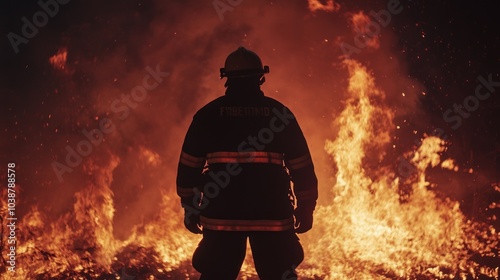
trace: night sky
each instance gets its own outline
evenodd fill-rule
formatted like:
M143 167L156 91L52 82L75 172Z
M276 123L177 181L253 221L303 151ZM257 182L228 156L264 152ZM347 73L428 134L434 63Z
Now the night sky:
M465 155L470 151L478 152L470 164L474 165L483 160L486 153L490 154L490 164L493 159L491 152L496 149L498 155L500 136L499 132L500 108L498 91L493 92L487 100L481 102L477 111L472 112L468 118L464 118L462 124L464 129L453 129L454 122L443 121L443 113L452 107L454 103L462 104L467 96L475 94L475 89L479 82L477 78L480 74L484 77L491 74L495 82L499 76L498 69L500 56L497 50L500 42L494 13L498 4L491 1L487 1L476 4L463 2L439 1L423 4L412 1L409 7L413 12L404 15L409 18L395 18L397 22L402 24L395 31L400 39L401 47L397 47L409 64L409 74L415 77L425 85L427 95L422 99L422 103L428 114L439 118L430 122L431 126L442 128Z

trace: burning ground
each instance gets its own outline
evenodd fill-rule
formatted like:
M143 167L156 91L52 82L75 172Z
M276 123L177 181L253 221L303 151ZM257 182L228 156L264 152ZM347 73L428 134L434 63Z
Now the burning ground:
M73 1L58 5L59 11L15 52L6 35L2 45L2 74L0 88L2 95L2 166L16 162L16 273L8 273L8 227L2 226L2 279L195 279L198 274L190 267L190 257L199 239L183 228L179 202L175 194L175 173L182 139L193 114L206 102L224 93L223 83L217 74L227 54L240 45L256 51L271 69L263 88L264 92L288 105L296 115L309 143L320 182L320 197L313 230L301 236L307 259L297 268L303 279L498 279L500 180L498 166L498 134L499 100L493 86L490 96L478 101L477 109L462 112L454 111L454 103L466 108L482 79L498 81L498 36L490 25L493 8L411 2L378 1L368 4L325 1L219 1L200 3L193 1L107 1ZM41 8L38 3L6 4L10 14L2 13L2 34L22 34L23 16L30 20ZM249 252L240 279L256 279ZM2 187L1 213L3 225L8 218L7 189ZM442 115L451 107L447 120ZM6 183L6 171L0 175Z

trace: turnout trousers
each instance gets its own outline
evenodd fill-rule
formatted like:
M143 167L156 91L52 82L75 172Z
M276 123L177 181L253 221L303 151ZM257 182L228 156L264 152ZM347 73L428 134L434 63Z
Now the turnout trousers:
M286 280L297 279L295 268L303 261L304 255L302 247L296 234L293 230L281 231L220 231L205 229L203 231L203 237L194 253L192 263L194 268L201 273L200 280L232 280L236 279L238 275L246 254L247 237L252 251L256 272L261 280Z

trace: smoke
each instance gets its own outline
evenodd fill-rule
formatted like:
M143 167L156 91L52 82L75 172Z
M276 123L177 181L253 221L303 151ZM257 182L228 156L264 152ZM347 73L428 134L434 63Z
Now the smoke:
M62 7L53 24L48 26L26 46L21 46L20 60L28 57L32 60L28 65L34 78L30 84L10 86L27 96L12 109L24 113L17 124L7 124L27 144L9 156L21 159L21 167L26 173L22 186L26 205L38 204L55 216L68 210L74 201L73 194L85 187L86 178L93 174L82 167L89 162L105 165L113 155L121 160L113 172L112 189L115 195L116 223L117 234L125 239L130 225L146 222L157 210L162 192L173 194L175 171L183 136L194 113L206 102L224 93L223 82L218 79L218 72L228 53L242 45L258 53L271 70L263 87L265 94L283 102L296 114L307 138L321 178L323 194L328 194L323 185L329 185L333 171L331 160L323 151L324 140L335 138L334 117L343 109L347 82L347 70L341 63L345 54L339 46L343 42L353 45L357 30L351 25L353 17L363 10L367 20L376 21L368 12L386 9L384 2L364 6L352 7L335 4L336 9L309 11L307 1L293 3L244 1L226 10L219 10L211 3L168 1L92 2L72 2ZM398 60L391 47L396 42L389 24L380 27L380 44L376 47L367 46L352 56L367 65L374 73L378 84L386 93L388 107L396 109L397 118L419 111L418 96L421 87L416 81L406 78L404 62ZM76 152L80 142L90 140L83 131L90 132L98 130L103 119L109 119L113 127L112 133L103 133L103 142L91 147L92 151L73 167L68 165L68 146ZM124 97L131 96L134 88L143 84L144 77L148 74L147 67L169 74L140 101L127 101ZM51 66L48 59L62 48L67 48L67 59L64 70ZM54 161L67 166L61 176L63 180L59 182L53 165ZM152 163L144 159L145 150L158 159Z

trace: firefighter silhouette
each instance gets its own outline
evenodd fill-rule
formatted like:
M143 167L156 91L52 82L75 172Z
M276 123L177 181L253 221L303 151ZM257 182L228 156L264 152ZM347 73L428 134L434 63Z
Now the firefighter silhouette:
M269 67L263 65L259 57L253 52L241 47L227 57L224 68L220 68L221 78L227 77L225 95L210 102L195 114L184 140L177 173L177 191L184 209L184 224L189 231L204 235L194 253L192 263L195 269L200 272L202 280L209 279L221 280L237 278L246 253L247 238L250 244L256 271L261 279L296 279L295 267L305 258L302 247L296 234L305 232L312 228L314 210L318 194L316 177L313 164L305 138L294 116L288 108L281 103L264 95L259 86L265 82L264 74L269 73Z

